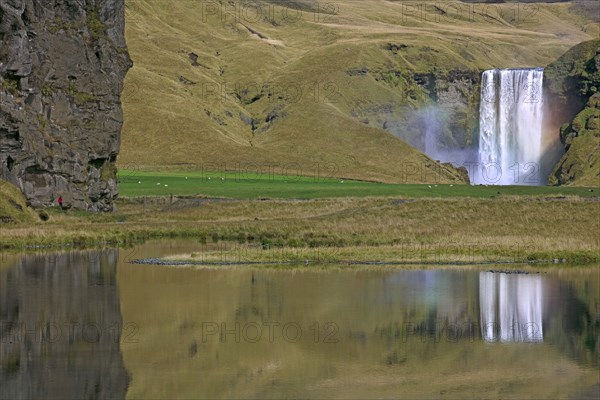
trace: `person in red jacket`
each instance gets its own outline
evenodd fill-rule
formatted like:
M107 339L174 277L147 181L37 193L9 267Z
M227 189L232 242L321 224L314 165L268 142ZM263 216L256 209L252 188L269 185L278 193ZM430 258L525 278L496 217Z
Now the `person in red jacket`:
M62 210L63 205L63 201L62 196L59 196L58 201L58 203Z

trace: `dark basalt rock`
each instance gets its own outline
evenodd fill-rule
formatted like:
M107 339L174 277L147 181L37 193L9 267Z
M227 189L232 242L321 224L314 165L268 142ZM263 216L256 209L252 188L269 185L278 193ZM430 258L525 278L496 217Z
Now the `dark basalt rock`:
M56 203L58 197L68 198L73 208L95 211L111 211L118 193L115 162L119 151L122 116L120 97L126 72L131 66L124 38L124 0L86 0L65 2L58 0L10 0L0 2L0 177L11 182L20 188L33 206L42 207Z

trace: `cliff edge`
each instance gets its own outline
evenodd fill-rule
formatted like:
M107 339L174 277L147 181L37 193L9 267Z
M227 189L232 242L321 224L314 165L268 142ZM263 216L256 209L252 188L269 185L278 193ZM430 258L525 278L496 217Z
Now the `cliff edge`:
M84 0L77 2L65 2L58 0L5 0L0 3L0 177L20 187L31 206L40 207L56 204L57 197L62 197L65 206L93 211L111 211L117 194L116 160L120 145L120 134L123 120L120 97L125 75L132 64L127 51L124 34L124 0Z
M554 110L562 110L562 112L554 112L560 127L560 139L565 149L565 153L555 167L549 178L549 183L555 185L592 186L600 186L600 47L600 39L581 43L571 49L546 69L548 78L545 84L549 92L550 108Z

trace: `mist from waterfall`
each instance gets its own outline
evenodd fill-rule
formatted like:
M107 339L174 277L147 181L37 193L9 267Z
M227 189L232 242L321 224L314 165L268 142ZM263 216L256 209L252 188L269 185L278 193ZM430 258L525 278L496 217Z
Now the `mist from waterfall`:
M543 67L534 69L496 69L483 72L481 85L479 155L478 165L471 179L471 183L480 184L505 185L542 185L546 183L542 164L544 155L543 130Z
M403 129L392 130L393 133L424 153L431 158L446 163L450 163L457 167L473 165L477 164L477 150L467 146L462 146L453 139L451 134L447 132L447 128L450 122L450 115L453 110L431 104L416 111L412 112L410 124L417 127L418 134L412 137L402 135Z
M481 272L479 288L481 334L484 340L492 342L498 341L503 342L543 342L543 328L542 324L543 306L542 278L538 276L485 272Z

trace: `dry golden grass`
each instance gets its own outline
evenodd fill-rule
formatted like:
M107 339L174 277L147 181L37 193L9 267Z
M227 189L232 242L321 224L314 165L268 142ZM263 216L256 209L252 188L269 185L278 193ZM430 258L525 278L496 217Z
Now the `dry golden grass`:
M492 199L452 198L438 199L424 198L403 202L390 198L352 198L308 200L267 200L206 201L194 204L192 200L181 200L172 205L149 205L145 208L138 201L120 202L117 213L112 215L98 215L52 212L50 222L16 226L0 231L0 245L4 247L67 243L88 245L99 242L132 243L145 238L170 237L194 237L205 243L233 241L252 251L258 246L279 251L322 247L334 260L393 261L403 260L442 261L452 259L456 261L567 259L572 262L589 262L598 260L599 239L595 232L600 231L600 220L597 202L574 197L551 201L541 197L499 197ZM248 257L258 261L261 257L260 251Z
M0 180L0 227L9 226L16 223L31 223L39 218L38 217L33 209L27 206L24 196L17 187L1 179Z
M599 28L583 16L572 11L569 4L536 4L537 12L512 3L495 5L487 11L477 8L472 17L437 21L432 10L428 20L404 9L406 2L347 0L333 3L338 15L307 11L296 21L283 20L281 6L273 6L274 20L235 20L230 14L212 15L205 7L211 2L147 0L127 0L126 40L135 65L126 78L124 98L125 122L119 161L121 165L158 167L232 169L237 165L274 164L305 172L330 163L336 166L331 176L399 182L407 163L425 169L427 158L378 126L365 124L353 116L353 110L368 114L371 107L395 105L388 119L402 121L404 105L409 109L423 103L427 94L421 93L414 100L405 95L415 87L404 83L395 88L375 79L376 74L396 70L407 76L416 73L444 73L451 70L476 71L493 67L522 67L547 65L576 43L598 36ZM239 101L233 96L236 88L249 90L248 98L257 94L263 85L267 85L262 98L252 103ZM278 105L285 115L268 127L265 118ZM371 72L365 77L348 76L347 70L367 66ZM385 49L387 43L409 46L397 56ZM258 120L256 132L241 120L240 113ZM443 181L455 181L458 177L448 169ZM199 66L191 66L190 52L197 54ZM244 2L229 2L227 7L243 7ZM197 83L192 85L181 82L180 76ZM423 1L431 11L434 1ZM495 10L500 10L504 18L496 18ZM258 32L268 39L261 40L252 31Z

